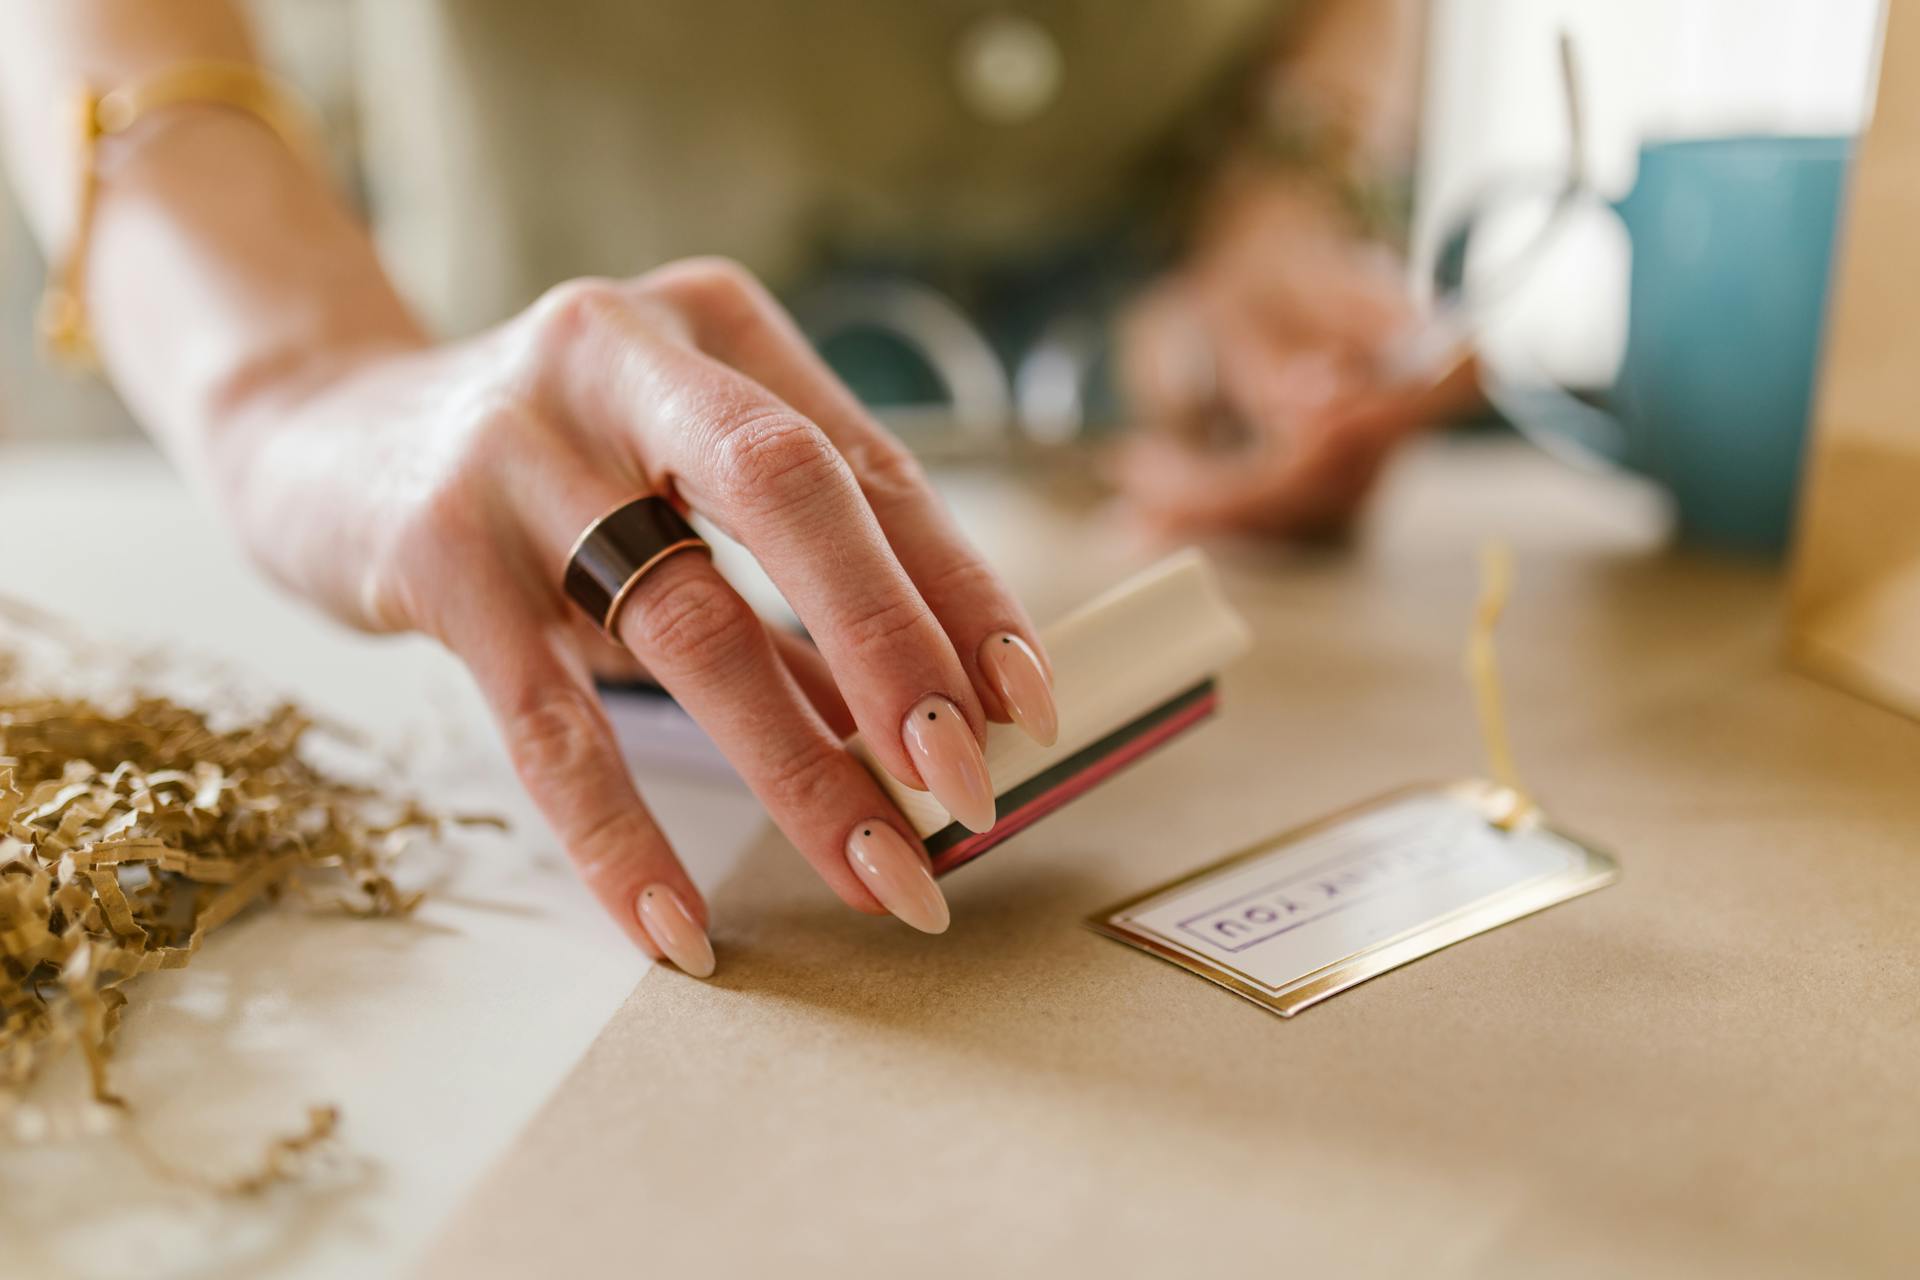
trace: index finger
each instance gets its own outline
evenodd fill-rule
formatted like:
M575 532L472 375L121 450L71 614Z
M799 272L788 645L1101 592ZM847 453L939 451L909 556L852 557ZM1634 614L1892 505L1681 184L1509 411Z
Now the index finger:
M906 784L932 790L953 816L977 831L992 827L994 799L980 747L986 719L964 665L890 546L843 456L818 426L752 379L650 325L643 310L609 303L571 339L564 354L559 389L574 416L610 441L624 441L652 486L680 496L751 550L803 621L832 671L859 728L882 765Z
M817 425L845 461L889 546L950 640L990 718L1013 721L1046 746L1054 742L1059 728L1051 690L1052 669L1037 631L1022 605L966 538L913 455L882 427L819 357L779 303L750 277L683 264L648 276L649 286L674 296L698 298L686 310L700 321L692 335L701 348L759 381Z

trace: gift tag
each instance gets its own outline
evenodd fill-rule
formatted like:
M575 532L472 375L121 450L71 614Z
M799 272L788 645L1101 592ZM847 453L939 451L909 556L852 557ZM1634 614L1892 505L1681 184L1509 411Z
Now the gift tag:
M1096 914L1087 921L1095 930L1175 963L1285 1016L1421 956L1613 882L1620 872L1612 857L1554 828L1517 780L1492 639L1512 586L1511 556L1497 544L1483 553L1483 584L1465 655L1493 778L1405 788L1279 836Z
M1088 921L1097 931L1155 954L1283 1015L1290 1015L1351 986L1476 934L1603 886L1618 876L1612 858L1549 826L1531 806L1514 819L1517 794L1489 782L1466 782L1404 789L1269 840L1097 914Z

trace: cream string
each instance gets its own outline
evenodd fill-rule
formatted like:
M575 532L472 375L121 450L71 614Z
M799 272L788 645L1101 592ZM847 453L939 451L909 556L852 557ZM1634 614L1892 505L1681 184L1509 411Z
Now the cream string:
M1480 553L1481 585L1466 651L1466 670L1474 689L1476 708L1492 780L1510 792L1511 800L1503 815L1495 819L1495 825L1510 830L1535 809L1520 781L1513 761L1494 641L1495 632L1510 595L1513 574L1511 549L1502 541L1484 544Z

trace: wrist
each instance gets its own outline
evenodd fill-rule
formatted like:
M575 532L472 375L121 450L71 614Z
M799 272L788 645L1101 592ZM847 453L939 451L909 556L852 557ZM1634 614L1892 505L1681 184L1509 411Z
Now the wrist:
M277 458L311 415L307 409L368 369L427 345L426 335L390 286L364 229L314 164L244 112L186 102L137 123L99 156L100 180L87 250L86 303L105 370L132 411L191 477L237 517L254 501Z
M1374 144L1365 120L1335 97L1305 91L1278 80L1258 100L1236 158L1238 168L1287 178L1300 188L1316 190L1341 213L1357 235L1395 245L1404 241L1411 212L1412 178L1409 166L1382 153Z
M1248 262L1324 260L1330 262L1382 252L1381 243L1368 233L1339 192L1318 175L1287 167L1277 167L1256 157L1238 157L1219 174L1196 225L1188 261L1194 265L1221 267L1229 279L1246 278Z
M397 452L408 440L396 427L396 388L412 379L414 367L432 355L417 347L360 345L307 356L260 372L243 393L237 391L209 413L209 428L199 437L204 453L189 470L207 483L250 557L275 581L347 625L374 631L404 630L413 624L378 585L400 487L412 470Z

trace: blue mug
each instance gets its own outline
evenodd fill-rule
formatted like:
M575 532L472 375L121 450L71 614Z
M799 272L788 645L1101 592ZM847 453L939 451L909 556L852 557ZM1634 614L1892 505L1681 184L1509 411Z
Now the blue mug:
M1625 353L1613 386L1587 399L1540 379L1515 380L1488 362L1487 390L1496 407L1524 433L1554 448L1566 443L1649 477L1672 493L1682 538L1713 547L1777 554L1787 546L1811 408L1836 224L1852 145L1851 138L1755 135L1651 142L1640 148L1638 176L1630 194L1609 204L1626 228L1632 252ZM1464 271L1466 240L1485 208L1457 231L1439 265L1443 289Z

